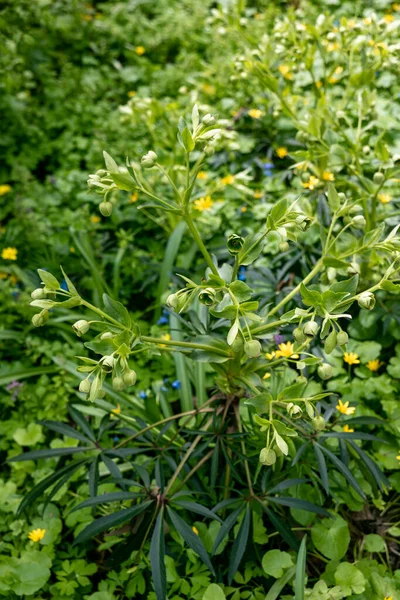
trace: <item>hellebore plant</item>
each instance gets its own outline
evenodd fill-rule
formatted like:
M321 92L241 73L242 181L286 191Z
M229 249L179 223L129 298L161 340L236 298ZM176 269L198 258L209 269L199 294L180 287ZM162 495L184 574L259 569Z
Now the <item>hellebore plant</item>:
M292 547L298 549L297 539L283 521L279 506L299 508L330 516L325 510L305 500L279 494L304 479L290 479L271 484L272 475L285 478L296 465L297 473L311 477L329 496L329 479L326 461L343 476L358 495L365 498L363 488L349 467L349 456L373 483L374 493L387 487L385 476L354 440L375 439L368 433L334 429L340 416L336 411L338 397L330 390L315 393L310 382L328 380L334 371L328 355L344 351L348 340L345 324L355 303L363 310L373 310L378 290L397 291L400 243L396 228L387 234L382 225L364 232L367 221L357 200L337 191L332 183L326 184L325 209L330 214L328 229L320 224L320 256L304 278L275 305L267 305L240 276L240 268L256 263L270 234L279 234L283 252L316 222L310 202L301 196L290 204L285 198L272 205L262 229L243 237L237 232L225 240L231 260L220 263L209 251L197 227L192 205L198 175L221 137L214 117L209 114L200 119L197 105L193 108L190 127L183 118L179 121L178 141L183 162L167 169L160 164L156 153L150 150L141 160L141 166L127 160L126 166L120 166L105 152L105 168L90 176L89 187L103 197L99 209L104 217L112 214L118 190L136 193L150 200L137 207L170 213L184 221L204 260L204 276L200 282L181 275L182 287L168 296L166 303L171 314L187 314L189 319L201 303L208 312L200 327L184 330L184 340L143 335L123 304L105 294L103 307L92 305L82 297L65 273L66 291L48 271L38 271L44 286L32 292L32 305L42 310L32 318L35 326L45 325L51 309L87 308L89 316L76 322L72 328L79 337L95 336L84 345L101 358L80 357L83 364L77 368L85 377L78 386L88 401L104 408L107 389L120 393L136 383L135 355L144 352L155 354L162 352L182 353L195 361L209 363L215 374L210 397L187 411L147 423L133 401L133 417L128 414L105 415L97 438L85 418L72 407L70 414L83 431L86 458L62 468L62 482L83 465L89 466L90 499L80 506L129 500L129 507L97 519L77 536L81 542L110 528L140 517L140 543L134 547L140 555L147 539L151 539L149 554L153 570L155 591L159 600L165 597L164 518L214 573L214 568L202 542L178 513L186 510L220 521L219 511L224 521L214 545L214 554L235 523L240 522L239 532L232 548L228 580L232 581L243 554L249 535L252 512L263 513ZM374 284L360 290L357 265L372 254L379 257L382 273ZM100 459L123 491L96 497ZM133 464L141 483L121 475L121 466L139 453L147 456L146 469ZM117 446L107 436L119 418L132 427ZM160 196L146 178L146 171L158 172L165 191ZM212 510L189 499L198 490L211 494ZM23 502L22 509L58 479L34 489ZM274 335L289 332L288 340L271 346ZM327 270L335 271L334 283L325 284ZM344 231L352 232L352 243L342 244ZM199 474L209 482L199 488ZM13 460L29 460L30 452ZM62 430L49 421L48 426L57 431ZM235 508L226 519L226 510ZM112 388L106 386L110 377Z

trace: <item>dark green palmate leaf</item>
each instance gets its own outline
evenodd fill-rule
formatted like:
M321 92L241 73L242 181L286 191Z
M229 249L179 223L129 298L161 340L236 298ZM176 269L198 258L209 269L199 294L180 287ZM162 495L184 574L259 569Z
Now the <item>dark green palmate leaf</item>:
M112 502L125 501L134 499L142 495L138 493L121 491L122 492L114 492L102 494L88 499L80 503L71 510L71 513L86 507L91 506L95 506L99 504L103 504Z
M177 531L196 554L198 554L201 559L211 572L215 575L214 569L207 552L201 540L198 535L194 533L191 527L174 511L169 507L167 507L168 515L170 518L172 523Z
M363 499L367 499L363 491L355 478L352 474L348 467L334 454L329 450L322 445L316 444L321 451L323 452L342 474L348 482Z
M240 526L239 531L232 548L230 556L230 561L228 573L228 580L230 586L237 571L245 551L249 537L251 525L251 507L248 503L244 517Z
M187 510L201 515L218 521L222 523L222 520L215 513L199 504L195 502L182 500L176 500L172 499L171 503L172 501L175 505L186 509Z
M323 454L318 445L314 444L313 446L318 465L318 469L323 487L327 494L329 494L329 484L327 468L325 459Z
M297 539L294 535L290 528L284 523L274 511L262 504L262 506L269 519L274 526L276 530L280 533L282 537L290 547L296 551L298 551L299 547L299 543Z
M91 439L85 436L70 426L56 421L44 420L46 421L39 421L40 424L49 429L67 437L69 437L91 444Z
M47 449L30 451L11 458L7 462L20 462L30 460L35 460L49 458L53 458L67 455L74 454L88 450L93 450L93 447L66 447L68 448L63 448Z
M297 559L296 569L295 586L295 600L304 600L305 596L305 582L306 550L306 542L307 536L304 537L301 543Z
M232 528L245 508L244 504L243 504L231 513L223 523L218 533L213 546L212 550L212 554L215 554L219 546L223 540ZM222 508L219 504L218 507Z
M298 509L304 510L325 516L331 517L333 516L324 509L308 501L296 498L288 497L272 497L268 496L266 498L269 502Z
M90 440L94 442L96 441L96 437L92 429L87 421L83 415L77 409L70 405L68 408L69 413L77 425L81 428L84 433Z
M161 507L157 517L150 545L150 551L149 553L152 572L153 583L155 590L157 600L166 600L166 584L165 549L164 526L164 508Z
M17 515L18 515L37 500L42 495L45 490L49 488L59 480L68 475L67 479L64 479L63 483L73 475L80 467L87 463L89 459L86 458L68 465L58 470L37 484L22 500L18 508Z
M349 445L353 448L354 452L357 453L371 474L378 486L382 491L387 491L390 487L390 483L384 474L377 465L358 445L351 441L348 441Z
M95 520L86 527L77 537L74 542L74 545L88 540L105 531L127 522L130 519L146 510L154 502L150 500L134 506L130 508L121 510L109 515L106 515Z

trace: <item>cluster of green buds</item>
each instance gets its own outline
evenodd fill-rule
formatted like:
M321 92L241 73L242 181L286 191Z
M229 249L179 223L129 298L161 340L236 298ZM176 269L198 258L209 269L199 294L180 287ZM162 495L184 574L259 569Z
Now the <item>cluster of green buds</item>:
M88 184L88 188L98 194L104 196L104 200L100 203L99 208L102 215L107 217L112 214L113 204L107 200L107 196L112 190L116 190L117 186L110 175L109 171L101 169L94 174L89 175Z
M80 357L85 364L76 368L80 372L88 373L87 377L80 382L79 387L79 391L86 394L88 400L93 401L103 398L105 394L102 386L106 376L111 374L113 388L117 391L124 391L127 387L135 385L137 378L136 372L130 367L126 358L124 357L112 355L105 355L98 362L84 357Z

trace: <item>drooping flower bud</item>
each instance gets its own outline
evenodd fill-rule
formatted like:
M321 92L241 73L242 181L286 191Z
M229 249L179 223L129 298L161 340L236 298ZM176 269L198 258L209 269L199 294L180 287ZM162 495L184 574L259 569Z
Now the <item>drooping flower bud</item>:
M175 309L177 307L179 302L179 298L177 294L175 293L168 295L166 302L167 306L168 306Z
M362 215L356 215L352 220L352 222L351 223L354 228L357 229L361 230L365 228L366 224L366 220L364 216Z
M46 295L46 294L43 288L37 288L31 292L31 298L35 300L44 298Z
M80 337L85 334L86 334L90 327L89 322L85 320L80 320L78 321L72 325L72 327L77 336Z
M326 422L324 418L320 415L318 416L317 416L312 419L312 423L316 431L321 431L325 428L326 424Z
M337 344L340 346L346 345L348 342L348 335L346 332L342 331L341 331L337 333Z
M298 327L296 327L293 331L293 335L295 340L300 343L303 343L305 340L306 339L302 328Z
M107 373L111 373L115 365L115 360L113 356L109 355L103 357L100 362L101 366L101 368Z
M210 114L206 114L202 119L202 123L207 127L214 125L216 121L215 117Z
M360 264L356 262L352 261L354 262L351 262L347 270L347 273L352 276L353 275L359 275L361 271Z
M367 310L371 310L374 308L376 301L374 294L371 292L366 291L361 293L358 299L358 305L362 308Z
M373 181L376 185L380 185L385 181L385 177L383 173L379 172L375 172L373 176Z
M91 383L89 379L85 379L81 381L79 385L79 391L83 393L90 393Z
M305 231L310 227L312 223L312 219L309 217L305 215L299 215L295 220L295 224L303 231Z
M143 168L151 168L156 164L158 157L156 153L152 151L150 151L144 155L141 159L141 164Z
M233 255L234 255L238 254L242 247L244 243L244 238L236 234L232 234L228 239L227 241L227 245L229 252Z
M327 380L331 378L333 373L333 369L331 365L327 363L322 363L318 368L317 372L318 372L319 377L324 380Z
M199 294L199 301L203 304L207 306L211 306L215 301L216 293L215 289L211 288L204 288Z
M102 333L100 337L101 340L110 339L111 339L116 335L109 331L106 331Z
M100 212L103 216L108 217L112 214L113 206L111 202L107 201L104 201L100 203L99 208Z
M125 389L126 385L121 377L114 377L112 380L112 387L117 391L122 391Z
M32 324L36 327L40 327L44 325L48 319L48 312L49 311L45 310L41 312L41 313L33 315L32 320Z
M289 415L293 418L298 418L301 416L302 412L302 411L301 407L293 403L288 403L286 406L287 411Z
M245 354L246 354L248 358L255 358L259 356L261 352L262 346L261 348L261 343L257 340L249 340L245 342L244 347Z
M259 460L261 464L270 466L276 463L276 453L271 449L264 448L260 451Z
M286 252L288 251L290 247L288 242L286 241L282 241L284 242L280 242L279 247L280 252Z
M125 371L124 372L122 376L123 382L128 386L134 386L137 380L137 375L135 371L130 369Z
M316 336L318 332L319 328L318 324L314 321L308 321L304 326L303 331L306 336L311 338Z

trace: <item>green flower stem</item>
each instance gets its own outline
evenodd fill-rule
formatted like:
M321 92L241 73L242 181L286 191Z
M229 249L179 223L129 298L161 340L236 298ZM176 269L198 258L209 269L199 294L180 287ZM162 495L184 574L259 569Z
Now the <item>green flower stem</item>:
M188 460L198 444L203 438L202 434L198 434L188 449L178 466L171 478L166 489L165 488L164 496L167 497L169 491L173 485L179 474ZM212 416L207 422L204 426L203 431L207 431L207 430L213 422L215 416Z
M207 351L224 356L230 357L230 355L227 351L207 345L203 344L199 344L190 342L186 342L174 340L165 340L161 338L157 338L146 336L141 336L141 341L148 343L152 343L160 345L173 346L189 349L196 350L200 350Z
M89 309L94 312L98 314L121 329L126 329L121 323L116 320L100 309L85 300L81 298L81 304Z
M114 449L117 449L132 441L138 437L142 435L148 431L154 428L164 424L172 420L179 419L186 416L193 416L200 413L208 412L212 412L215 410L206 406L201 408L177 414L171 416L151 424L142 429L138 432L131 436L125 439L117 445Z
M235 262L233 270L231 279L231 283L235 281L237 277L238 270L240 265L238 257L238 255L236 255L235 258Z
M270 323L253 328L250 328L253 337L267 332L272 329L278 328L282 325L287 324L287 321L286 321L282 319L280 320L274 321Z
M322 259L319 259L312 270L310 272L303 280L300 284L293 289L289 294L268 313L268 316L272 316L274 314L278 311L297 294L300 290L301 284L306 284L313 279L315 275L319 273L323 266Z
M251 497L255 496L254 495L252 484L250 471L247 459L244 459L244 466L246 474L247 483ZM238 430L241 433L243 433L243 429L240 416L240 410L238 404L234 405L234 409ZM246 446L242 437L241 439L241 446L242 454L246 457Z
M154 164L167 179L173 188L178 199L181 200L181 196L180 193L171 177L167 171L158 163Z
M187 211L184 217L185 221L204 258L207 264L214 274L218 276L218 270L214 264L212 259L201 238L199 233L190 215Z

